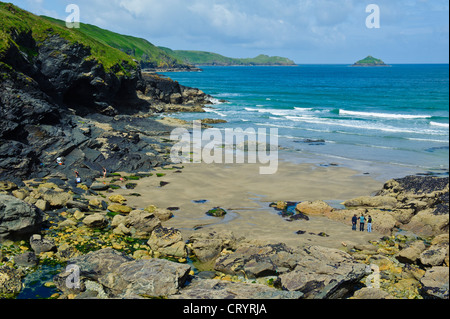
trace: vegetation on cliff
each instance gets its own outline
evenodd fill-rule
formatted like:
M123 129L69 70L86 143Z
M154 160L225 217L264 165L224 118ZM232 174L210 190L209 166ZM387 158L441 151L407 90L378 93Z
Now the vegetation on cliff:
M32 40L28 43L17 43L18 38L27 35L29 39L34 40L38 47L44 41L54 36L57 36L66 40L73 44L77 43L89 48L90 52L89 59L97 61L104 66L106 71L112 70L114 66L121 65L121 68L115 69L116 73L128 73L122 68L131 69L136 69L137 63L129 55L102 42L76 29L69 29L60 25L21 9L11 4L0 2L0 19L2 22L0 26L0 60L15 46L19 51L26 52L29 57L37 56L38 52Z
M181 60L174 56L157 47L145 39L120 34L89 24L80 23L80 27L78 31L88 37L93 38L106 45L119 50L125 53L139 61L142 68L180 68L189 69L190 67ZM53 23L64 26L65 22L54 18L43 16L43 18Z
M288 66L292 66L296 65L295 62L287 58L281 57L272 57L265 55L260 55L254 58L234 58L226 57L216 53L198 51L172 50L168 48L161 47L161 49L168 53L189 64L200 66L212 65L223 66L248 66L267 65Z

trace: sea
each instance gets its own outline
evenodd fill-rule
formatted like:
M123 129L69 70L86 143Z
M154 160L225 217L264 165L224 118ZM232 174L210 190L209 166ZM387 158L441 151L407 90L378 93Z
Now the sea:
M301 65L294 67L245 66L235 67L202 67L203 72L179 72L162 74L186 86L196 87L213 96L213 105L205 109L207 113L179 113L172 116L186 121L208 118L227 120L227 123L213 125L222 130L229 128L268 128L277 128L281 159L302 163L310 163L323 166L343 166L355 169L359 172L383 180L417 174L422 175L448 176L449 164L449 64L431 64L427 65L394 65L390 67L351 67L347 65Z

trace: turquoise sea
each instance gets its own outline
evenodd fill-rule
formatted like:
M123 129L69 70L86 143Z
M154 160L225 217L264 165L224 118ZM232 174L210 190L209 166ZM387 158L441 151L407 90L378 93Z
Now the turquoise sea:
M356 68L345 65L307 65L295 67L203 67L203 72L185 72L164 74L186 86L197 87L214 97L212 108L207 108L207 113L178 114L174 117L188 120L206 118L224 119L229 123L214 125L218 128L278 128L279 145L283 147L282 158L303 163L314 163L322 165L336 164L351 167L379 178L403 177L407 174L425 174L448 175L449 161L449 65L395 65L391 67L369 68Z

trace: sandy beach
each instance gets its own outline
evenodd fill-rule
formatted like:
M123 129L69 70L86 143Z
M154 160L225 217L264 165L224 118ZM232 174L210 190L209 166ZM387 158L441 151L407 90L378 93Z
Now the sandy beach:
M242 236L248 239L272 242L283 242L291 246L302 246L306 244L314 244L336 248L342 247L342 242L365 243L369 240L381 238L381 234L352 232L349 226L323 217L313 217L308 221L303 220L291 222L284 220L269 204L276 201L307 201L322 200L335 204L348 199L371 194L383 187L381 183L348 168L336 167L323 167L306 164L295 164L288 162L280 162L278 172L273 175L259 175L259 164L183 164L184 169L158 169L156 173L166 174L159 177L155 175L135 182L139 185L131 192L140 193L141 197L128 196L131 190L119 189L113 193L124 195L128 200L127 205L137 209L142 209L152 204L160 208L178 207L172 219L164 223L164 227L173 227L181 231L185 240L195 231L229 230L238 237ZM205 213L215 207L222 207L229 213L223 218L208 217ZM316 235L325 232L330 237L323 237ZM295 234L300 230L307 232L303 235ZM161 182L170 183L163 187L159 186Z

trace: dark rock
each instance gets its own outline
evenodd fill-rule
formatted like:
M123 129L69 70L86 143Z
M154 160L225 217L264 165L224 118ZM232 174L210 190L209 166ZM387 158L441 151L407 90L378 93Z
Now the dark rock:
M228 213L225 210L219 207L217 207L213 209L208 211L206 214L206 215L214 217L223 217Z
M11 267L7 266L0 266L0 278L2 279L2 283L0 286L0 298L12 298L20 292L22 288L22 279L19 271Z
M217 258L224 249L231 250L236 250L238 241L232 232L223 231L221 232L217 232L201 232L195 233L189 237L189 241L192 245L192 253L198 258L200 262L206 263L211 261Z
M73 201L68 201L66 205L68 209L69 208L75 208L81 211L82 212L88 212L90 209L88 204L79 201L71 200Z
M107 276L100 278L99 282L106 287L111 290L114 295L129 298L137 298L141 296L157 298L177 294L184 284L188 276L191 269L189 265L181 264L162 259L152 259L150 260L139 260L121 264L120 266Z
M4 195L0 195L0 241L7 239L28 239L31 234L39 231L43 222L43 212L37 208L30 205L12 196Z
M187 287L183 289L176 295L170 296L170 299L190 299L227 300L231 299L242 300L246 299L255 300L280 299L299 299L304 295L300 292L283 291L259 284L249 284L234 282L229 282L218 280L206 279L208 280L199 280L194 282Z
M293 291L299 291L304 294L304 298L311 299L338 299L355 289L355 285L366 275L365 265L356 262L351 256L344 252L338 250L315 246L310 246L301 251L298 257L298 262L294 270L281 275L278 283L284 290Z
M424 277L419 281L422 285L422 293L429 298L436 299L449 299L449 271L448 267L433 267L427 271Z
M95 183L91 185L90 189L96 191L104 191L110 188L109 187L107 184L101 183Z
M56 250L56 248L55 243L51 240L42 237L41 235L36 234L32 236L31 235L30 242L31 247L36 255L38 255L43 252L47 252L49 251Z
M19 266L28 267L33 267L37 265L38 264L38 260L33 252L25 252L25 253L18 255L15 256L14 259L15 264Z
M215 270L232 275L243 275L249 278L254 278L277 275L279 273L284 271L293 269L297 263L297 258L293 251L283 244L270 244L265 246L246 246L240 247L232 254L221 257L216 260Z

